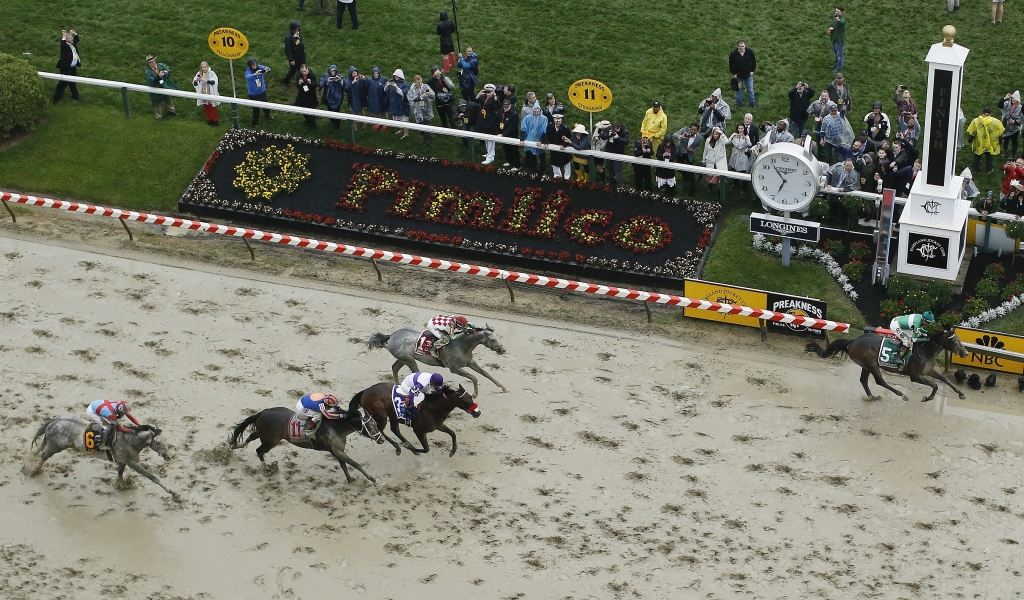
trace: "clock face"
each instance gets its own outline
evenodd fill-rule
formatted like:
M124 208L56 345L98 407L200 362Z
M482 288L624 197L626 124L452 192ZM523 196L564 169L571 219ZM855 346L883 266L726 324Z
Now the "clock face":
M806 161L785 153L766 153L759 158L751 174L751 182L758 197L769 207L779 210L800 210L809 205L818 191L818 177Z

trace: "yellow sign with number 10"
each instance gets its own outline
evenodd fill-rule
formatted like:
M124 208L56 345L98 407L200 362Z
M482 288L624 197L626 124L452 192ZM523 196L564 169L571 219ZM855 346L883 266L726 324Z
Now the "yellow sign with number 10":
M220 57L228 59L239 59L247 53L249 46L247 39L240 31L229 28L219 28L210 33L208 39L208 43L212 51Z

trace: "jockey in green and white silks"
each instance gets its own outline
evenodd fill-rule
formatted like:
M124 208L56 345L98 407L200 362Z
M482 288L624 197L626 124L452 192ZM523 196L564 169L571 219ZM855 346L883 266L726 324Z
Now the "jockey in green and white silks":
M905 361L912 351L914 342L923 341L928 339L927 325L935 322L934 314L930 311L926 311L921 314L911 314L899 316L892 320L889 327L901 340L904 348L901 354L901 358Z

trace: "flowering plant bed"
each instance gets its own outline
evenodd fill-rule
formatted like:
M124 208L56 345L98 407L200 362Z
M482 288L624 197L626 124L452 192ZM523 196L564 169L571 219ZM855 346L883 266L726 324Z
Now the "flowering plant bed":
M527 267L560 263L558 271L605 273L614 280L680 280L697 275L696 270L707 249L721 209L718 203L669 198L630 189L575 183L518 171L358 147L331 140L311 140L251 130L229 130L180 199L180 210L256 221L288 230L287 221L326 236L332 234L404 245L445 247L443 253L467 255L479 260L489 254L501 255L501 261Z

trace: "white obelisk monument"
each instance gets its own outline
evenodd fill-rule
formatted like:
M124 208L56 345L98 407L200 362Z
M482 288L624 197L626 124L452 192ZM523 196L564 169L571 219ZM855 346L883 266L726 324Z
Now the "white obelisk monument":
M953 42L957 30L950 24L943 28L943 42L932 45L925 59L929 66L926 116L923 143L920 147L922 154L922 169L915 180L900 219L898 273L952 281L956 279L964 256L970 201L960 199L962 178L954 174L964 64L969 53L968 49Z

